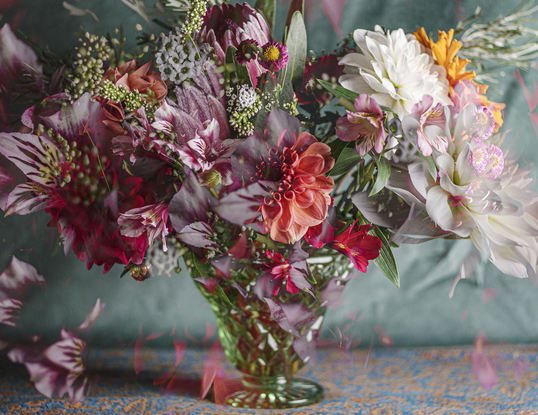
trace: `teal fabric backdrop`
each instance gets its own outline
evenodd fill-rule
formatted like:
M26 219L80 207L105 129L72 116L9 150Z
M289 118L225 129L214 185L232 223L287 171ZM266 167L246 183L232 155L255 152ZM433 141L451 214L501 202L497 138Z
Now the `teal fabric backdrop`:
M401 288L396 288L372 265L362 279L350 281L344 293L345 305L328 313L324 335L331 336L327 329L343 328L350 321L349 313L359 309L357 320L348 331L361 338L363 347L368 347L373 334L378 345L380 328L393 339L396 346L447 345L471 343L480 330L485 330L489 340L505 342L538 342L538 288L529 280L519 280L503 275L483 258L472 279L459 282L452 299L448 298L450 287L462 261L473 248L470 241L440 241L416 246L404 246L395 251L401 278ZM29 216L0 218L0 268L7 267L11 254L34 265L47 281L47 290L32 289L20 321L26 334L41 333L50 340L58 338L61 327L72 328L78 326L99 298L107 305L103 315L85 337L92 346L116 346L129 343L138 336L140 326L144 337L152 332L166 334L149 342L149 346L172 346L169 334L175 326L175 337L203 338L207 322L215 326L211 310L185 272L171 277L162 276L140 283L127 277L120 280L121 266L103 275L101 267L89 270L71 253L65 258L55 228L47 228L47 214ZM72 51L78 40L72 34L82 26L92 33L103 34L122 24L128 36L135 37L135 23L141 22L145 31L162 31L156 26L150 27L137 15L118 0L91 0L71 1L78 7L91 9L100 19L98 24L91 16L73 17L62 6L62 0L23 0L7 10L3 21L11 21L18 11L21 18L20 29L41 45L48 45L60 54ZM423 25L428 32L456 27L457 16L468 16L481 4L485 17L491 19L509 12L517 3L498 0L381 0L375 1L347 0L341 24L344 35L358 28L372 29L376 23L390 29L402 28L408 33ZM521 88L514 80L511 67L496 87L502 95L490 95L491 99L507 103L504 128L512 130L511 135L519 135L519 148L523 149L522 160L533 163L537 158L536 145L538 139L529 120L527 104ZM306 1L309 49L332 51L339 39L321 10L321 0ZM278 20L281 26L290 0L280 0ZM529 88L538 74L532 69L522 75ZM489 293L499 293L487 303Z

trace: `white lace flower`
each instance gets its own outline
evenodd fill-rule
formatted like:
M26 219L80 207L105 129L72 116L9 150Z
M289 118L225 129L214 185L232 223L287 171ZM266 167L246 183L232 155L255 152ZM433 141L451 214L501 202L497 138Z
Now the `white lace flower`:
M354 39L361 53L351 53L345 56L340 60L340 64L345 65L344 74L340 77L339 81L344 87L357 93L369 95L381 105L391 108L401 118L410 113L414 104L420 101L425 94L431 95L434 99L434 104L441 103L445 105L451 105L452 101L448 98L449 86L444 68L435 64L432 56L423 52L423 48L413 35L406 36L402 29L385 33L380 26L375 26L375 32L359 29L354 32Z

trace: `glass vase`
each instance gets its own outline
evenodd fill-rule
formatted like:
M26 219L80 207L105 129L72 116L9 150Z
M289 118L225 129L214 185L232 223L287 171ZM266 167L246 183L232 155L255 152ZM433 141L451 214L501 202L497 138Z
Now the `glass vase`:
M243 264L232 280L214 276L214 270L208 263L203 264L193 253L192 260L187 262L189 270L199 289L212 308L216 317L220 340L226 356L235 368L242 372L242 389L226 397L225 403L234 407L276 409L299 407L319 402L323 397L323 388L313 381L294 377L294 373L304 366L312 356L316 340L327 309L322 301L324 289L330 279L338 270L325 264L321 264L310 266L313 288L311 293L303 291L293 294L288 293L283 284L277 296L272 296L261 287L260 278L266 271L256 263ZM318 272L324 269L331 272Z

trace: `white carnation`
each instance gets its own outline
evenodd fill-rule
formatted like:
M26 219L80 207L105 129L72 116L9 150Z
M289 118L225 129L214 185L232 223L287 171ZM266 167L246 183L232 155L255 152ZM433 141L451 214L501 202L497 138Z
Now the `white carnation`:
M434 104L441 103L445 105L452 105L452 101L448 98L449 86L444 68L435 64L432 56L423 52L423 48L413 35L406 36L402 29L385 33L380 26L375 26L375 32L359 29L354 32L354 39L361 53L351 53L345 56L340 60L340 64L345 65L344 73L339 80L342 86L357 93L369 95L381 105L391 108L401 118L406 115L410 114L413 105L421 100L424 95L429 94L434 98Z

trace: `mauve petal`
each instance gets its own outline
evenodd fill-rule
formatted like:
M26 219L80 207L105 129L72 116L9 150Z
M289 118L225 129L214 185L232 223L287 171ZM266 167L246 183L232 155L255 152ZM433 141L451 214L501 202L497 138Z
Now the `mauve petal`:
M23 215L34 213L43 209L48 205L49 199L49 195L44 191L36 191L38 190L32 182L28 182L19 185L14 188L12 192L8 195L4 209L6 217L14 214Z
M128 80L129 86L131 90L137 90L141 93L146 93L146 91L152 87L154 83L151 82L133 74L129 76Z
M13 256L9 265L0 275L0 289L3 291L21 293L24 288L30 283L44 286L46 283L44 277L37 273L36 268L29 264L20 260L14 256Z
M125 87L129 92L131 89L129 85L129 77L128 73L125 73L125 74L118 78L115 83L116 86L121 86Z
M65 372L59 368L40 362L29 362L25 364L27 370L36 390L50 399L52 399L57 393L58 389L62 389L65 384Z
M336 134L340 140L348 142L357 140L363 129L363 127L359 124L351 122L345 117L338 120L336 126Z
M153 61L150 61L145 64L141 66L133 72L131 76L142 77L149 75L152 71Z
M90 312L86 316L83 322L78 327L78 331L84 331L88 330L95 324L96 320L100 317L103 312L106 304L101 302L100 298L98 298L94 306Z

